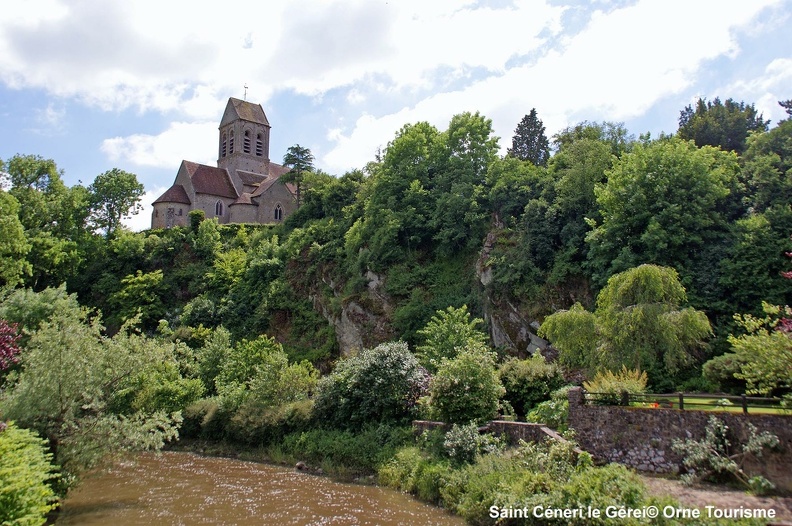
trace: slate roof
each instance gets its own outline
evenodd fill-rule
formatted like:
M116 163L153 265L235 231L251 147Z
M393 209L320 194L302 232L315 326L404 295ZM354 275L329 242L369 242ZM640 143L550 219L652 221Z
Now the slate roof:
M237 170L237 174L239 177L243 185L250 186L257 186L265 180L267 179L267 176L247 171Z
M234 120L240 119L268 126L270 125L261 105L252 103L231 97L229 100L220 124L222 126Z
M171 187L152 203L154 204L162 202L179 203L190 205L191 202L183 186L176 184Z
M258 206L258 203L253 202L251 199L251 194L247 192L240 195L230 206L241 204L246 204L251 205Z
M230 198L237 198L238 194L231 180L227 170L219 168L191 162L187 161L182 161L192 181L194 192L213 195Z

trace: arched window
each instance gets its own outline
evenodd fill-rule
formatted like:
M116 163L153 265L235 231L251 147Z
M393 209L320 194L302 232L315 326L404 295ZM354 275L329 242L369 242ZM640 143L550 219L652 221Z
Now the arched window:
M256 156L262 157L263 155L263 135L260 133L258 133L256 139Z
M223 132L222 136L221 151L221 157L225 157L227 154L227 134Z
M251 153L251 140L250 133L249 129L244 131L243 142L243 152L248 154Z
M274 211L274 219L277 221L281 221L283 218L283 211L280 204L277 204Z
M216 202L215 209L215 215L219 217L223 215L224 208L223 206L223 202L219 200Z
M230 132L229 147L229 154L233 154L234 152L234 132L232 131Z

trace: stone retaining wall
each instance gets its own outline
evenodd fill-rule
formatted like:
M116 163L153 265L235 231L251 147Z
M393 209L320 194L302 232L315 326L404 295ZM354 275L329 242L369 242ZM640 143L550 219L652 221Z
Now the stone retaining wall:
M483 431L489 432L496 436L501 436L505 435L509 444L514 445L518 444L520 439L526 442L541 442L548 439L558 440L566 442L566 440L557 433L543 424L537 423L532 423L508 421L492 421L479 429ZM438 429L446 429L450 426L442 422L430 421L413 421L413 426L416 430L416 434L420 434L427 430Z
M792 493L792 417L783 415L751 414L658 408L640 408L634 407L585 405L582 389L574 388L569 391L569 427L575 430L578 444L600 461L621 463L642 471L663 473L680 471L682 458L671 449L673 439L700 439L704 436L707 423L711 415L721 419L742 443L749 432L749 423L761 431L768 431L776 435L780 442L779 450L746 463L747 471L761 474L786 493Z

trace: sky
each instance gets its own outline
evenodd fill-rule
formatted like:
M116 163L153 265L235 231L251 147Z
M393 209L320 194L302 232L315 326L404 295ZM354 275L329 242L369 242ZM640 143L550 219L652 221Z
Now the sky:
M229 96L261 104L271 125L270 159L280 163L288 147L297 144L312 149L316 167L335 175L366 166L405 124L426 121L443 131L454 114L477 111L491 120L504 155L519 121L535 107L548 136L584 120L622 122L633 135L676 132L680 110L700 98L731 98L754 105L772 125L786 115L776 101L792 99L792 0L566 0L385 0L237 0L233 2L76 0L4 1L0 18L0 159L33 153L56 161L67 185L90 184L96 176L115 167L136 174L146 190L144 211L126 223L136 231L150 226L151 202L172 184L182 159L216 165L218 150L218 125Z

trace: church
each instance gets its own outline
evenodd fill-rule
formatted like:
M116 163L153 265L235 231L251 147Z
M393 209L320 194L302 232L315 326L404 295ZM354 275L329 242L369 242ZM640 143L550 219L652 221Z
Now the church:
M188 215L191 210L204 210L206 218L216 218L219 223L244 223L267 224L280 223L297 209L296 188L293 184L284 184L278 179L290 169L270 161L269 157L270 125L261 105L230 97L225 109L219 128L218 159L216 167L183 160L179 168L173 185L153 202L152 229L185 226L189 223Z

